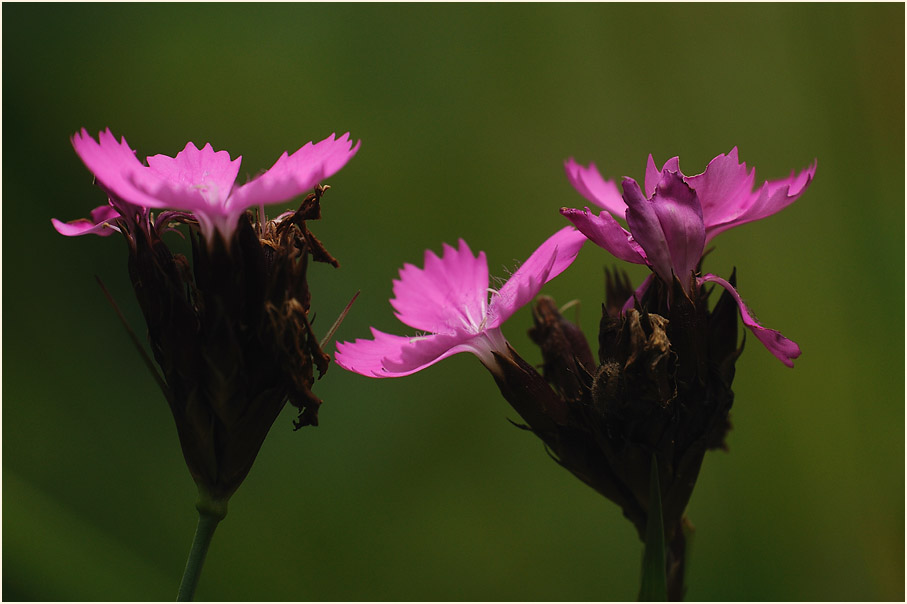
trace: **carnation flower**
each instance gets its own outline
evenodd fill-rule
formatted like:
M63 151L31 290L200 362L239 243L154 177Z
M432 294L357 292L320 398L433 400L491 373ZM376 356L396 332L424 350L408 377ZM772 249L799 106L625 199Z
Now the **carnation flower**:
M338 172L358 151L360 143L353 144L348 133L338 138L333 135L317 143L309 142L291 155L284 152L270 169L245 184L235 184L242 158L231 159L227 151L215 151L209 143L200 149L191 141L174 157L155 155L147 157L147 165L140 162L124 137L118 142L109 129L99 133L97 142L83 129L72 137L72 143L77 153L102 187L117 201L147 209L168 208L190 212L198 222L203 235L211 246L217 233L228 243L232 238L240 216L247 208L283 202L307 192L322 180ZM66 224L55 220L54 225L64 235L107 234L116 217L111 210L98 211L92 212L92 218Z
M560 212L591 240L620 259L633 263L646 264L663 283L670 285L677 278L686 297L694 299L694 290L706 282L713 282L730 291L737 303L744 323L773 355L790 367L800 354L799 346L778 332L760 326L733 286L722 278L710 274L696 275L705 246L715 235L734 226L764 218L788 206L802 194L814 176L816 164L783 180L765 182L758 190L754 190L755 171L738 162L736 147L727 155L720 155L711 161L705 172L688 178L680 171L678 158L671 158L659 172L650 154L645 179L645 194L633 178L623 178L623 197L619 193L615 183L602 178L594 164L584 167L569 159L565 164L568 179L582 195L605 210L596 216L587 207L583 210L562 208ZM626 219L627 229L617 222L617 218ZM648 279L637 293L650 286Z
M415 373L459 352L472 352L494 373L498 370L494 354L507 355L509 347L501 331L501 324L538 294L544 284L558 275L573 262L586 238L572 227L565 227L545 241L514 273L499 290L490 290L487 260L484 251L475 256L462 238L457 248L444 244L442 257L426 250L423 269L406 263L394 283L392 305L399 320L410 327L428 333L411 337L391 335L372 328L373 339L338 343L335 358L338 364L346 369L369 377L398 377Z

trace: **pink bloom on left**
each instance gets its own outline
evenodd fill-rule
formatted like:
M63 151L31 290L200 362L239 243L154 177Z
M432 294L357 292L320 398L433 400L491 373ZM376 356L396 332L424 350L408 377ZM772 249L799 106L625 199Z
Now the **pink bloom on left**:
M445 244L442 257L426 250L423 269L405 263L393 285L394 298L390 301L398 319L410 327L428 333L413 337L391 335L372 328L373 339L338 343L335 358L340 367L370 377L398 377L413 374L457 353L468 352L475 354L490 371L497 371L493 353L508 355L508 345L501 331L501 324L539 293L543 285L564 271L575 259L587 237L572 227L565 227L549 238L517 269L499 290L490 290L487 260L484 251L475 256L462 238L456 248Z
M338 138L333 135L317 143L310 142L291 155L284 152L270 169L247 183L237 186L236 181L242 157L231 159L227 151L214 151L209 143L200 149L191 141L174 157L163 155L148 156L146 165L141 162L123 137L118 142L109 129L100 133L97 141L83 129L71 139L76 152L104 189L116 200L147 209L168 208L191 212L198 221L204 237L210 242L218 232L229 242L241 214L248 208L282 202L298 196L341 169L358 151L361 142L352 143L348 133ZM92 218L66 223L54 221L55 228L63 235L109 234L118 211L101 205L92 212Z

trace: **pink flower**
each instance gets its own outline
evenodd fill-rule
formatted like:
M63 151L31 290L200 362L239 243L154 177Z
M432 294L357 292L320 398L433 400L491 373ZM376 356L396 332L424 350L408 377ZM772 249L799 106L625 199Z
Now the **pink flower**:
M722 154L713 159L702 174L690 177L684 176L679 167L679 157L674 157L667 161L660 171L656 166L653 157L649 155L645 177L645 197L651 199L667 173L676 173L698 196L707 243L719 233L732 227L767 217L783 209L795 201L806 189L814 177L817 166L816 162L798 174L792 172L788 178L774 181L765 181L758 190L754 190L755 169L748 170L745 163L739 163L736 146L726 155ZM574 188L587 199L604 209L613 217L624 218L630 204L622 198L614 181L605 181L593 162L585 168L571 158L564 163L567 176ZM609 233L615 230L612 226L605 226ZM630 236L624 231L624 237Z
M790 205L805 191L815 174L816 163L800 173L778 181L765 182L758 190L753 190L756 172L739 163L736 147L727 155L720 155L711 161L705 172L688 178L680 171L678 157L667 161L659 172L650 154L645 177L645 195L635 180L624 178L622 197L614 182L604 180L594 165L583 167L570 158L565 164L568 179L582 195L605 210L596 216L587 207L583 210L562 208L560 212L591 240L622 260L648 265L659 279L670 285L676 276L688 297L705 282L713 282L727 289L737 301L744 323L774 355L790 367L800 354L799 347L776 331L766 329L757 323L736 291L728 282L714 275L696 276L695 272L706 244L719 233L737 225L767 217ZM628 230L616 221L616 217L625 218Z
M147 158L147 166L141 163L123 137L119 143L108 129L100 133L97 142L83 129L71 139L77 153L105 190L115 198L143 208L169 208L191 212L198 221L203 234L210 243L217 231L229 242L241 214L249 207L282 202L306 192L321 180L338 172L359 149L359 142L354 147L348 133L337 139L333 135L317 143L308 143L291 155L284 153L269 170L245 184L237 186L236 181L242 157L232 160L226 151L214 151L209 143L199 150L191 141L174 157L155 155ZM98 232L87 228L84 232Z
M370 377L398 377L412 374L456 353L472 352L494 373L496 365L493 352L508 356L508 345L501 331L501 324L537 294L545 284L566 269L575 259L586 238L572 227L565 227L545 241L519 268L498 291L490 290L487 260L484 251L475 256L462 238L457 249L446 244L441 258L429 250L425 252L424 270L407 263L400 271L400 278L394 281L392 305L399 320L411 327L428 334L414 337L391 335L372 328L373 339L338 343L335 358L338 364L348 370Z

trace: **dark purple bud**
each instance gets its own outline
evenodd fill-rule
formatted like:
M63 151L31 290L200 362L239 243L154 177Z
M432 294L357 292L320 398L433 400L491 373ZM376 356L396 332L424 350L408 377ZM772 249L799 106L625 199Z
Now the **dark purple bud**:
M579 328L561 315L553 299L543 295L538 300L533 309L534 327L529 330L530 338L541 348L543 360L543 374L546 380L551 383L568 403L579 401L590 383L595 365L591 351L585 337Z

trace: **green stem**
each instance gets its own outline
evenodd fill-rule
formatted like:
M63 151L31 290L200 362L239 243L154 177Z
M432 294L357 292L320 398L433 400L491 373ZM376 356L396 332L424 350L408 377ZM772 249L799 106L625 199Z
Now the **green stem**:
M226 501L215 501L201 493L196 506L199 512L199 520L178 592L177 601L192 601L214 532L218 524L226 515Z
M656 457L653 453L651 458L650 471L649 503L647 513L647 523L642 572L642 582L639 594L639 601L668 601L668 593L666 571L666 550L662 506Z

